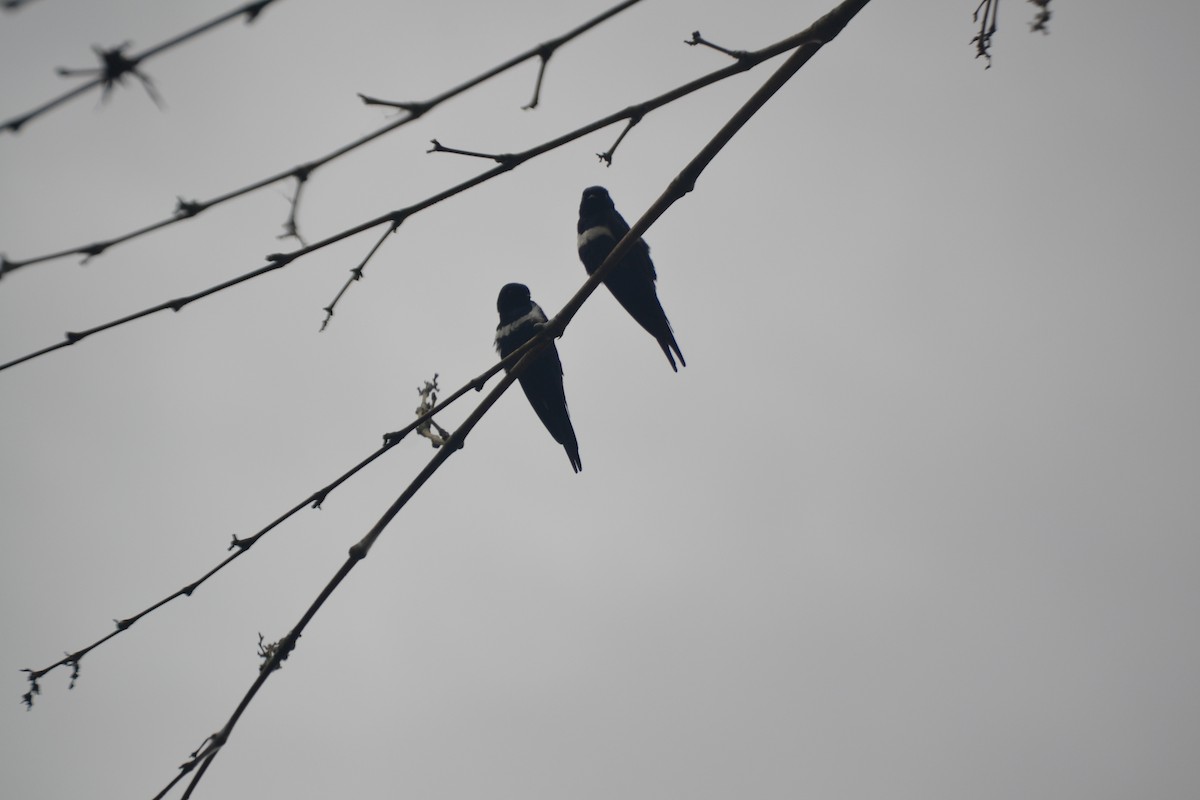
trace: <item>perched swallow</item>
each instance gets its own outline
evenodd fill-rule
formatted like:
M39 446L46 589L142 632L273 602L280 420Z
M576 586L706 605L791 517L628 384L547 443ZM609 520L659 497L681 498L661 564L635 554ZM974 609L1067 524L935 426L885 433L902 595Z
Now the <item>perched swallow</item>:
M678 371L673 351L682 366L686 364L655 290L656 274L649 253L649 246L640 238L633 248L603 281L614 297L639 324L656 339L674 370ZM580 258L590 276L597 269L619 241L631 229L615 207L605 187L593 186L583 191L577 228L577 245Z
M582 468L576 436L569 417L563 384L562 365L553 340L517 378L529 402L553 438L563 446L577 474ZM535 335L548 320L540 306L531 300L529 289L522 284L510 283L501 288L497 303L500 320L495 337L495 345L501 357L506 357Z

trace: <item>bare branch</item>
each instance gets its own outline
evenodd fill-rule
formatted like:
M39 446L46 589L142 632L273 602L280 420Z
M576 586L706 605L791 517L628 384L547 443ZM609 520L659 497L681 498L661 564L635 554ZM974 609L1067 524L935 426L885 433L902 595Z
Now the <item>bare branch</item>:
M692 190L700 174L745 123L827 42L836 36L869 0L847 0L808 29L811 45L799 47L787 60L686 166L651 207L632 227L561 311L528 343L530 347L464 421L362 539L350 548L347 559L299 621L274 651L226 724L214 738L212 747L205 748L182 766L172 785L185 773L200 765L202 770L192 779L185 796L190 794L248 706L267 679L294 647L307 625L358 563L367 557L374 544L397 515L450 456L462 449L469 434L502 395L555 336L560 336L584 302L656 220L679 199Z
M749 70L766 60L807 43L812 33L807 30L748 54L749 56L642 103L614 113L519 153L500 156L444 148L434 139L434 149L497 160L497 166L407 207L389 212L294 251L269 255L266 265L189 296L162 303L80 332L68 333L63 341L0 365L1 371L71 345L86 337L168 309L177 311L188 304L281 268L308 254L381 225L403 219L512 170L523 163L618 122L642 116L714 83ZM113 243L109 242L91 246L102 250Z
M240 538L234 535L227 549L233 552L197 579L128 618L114 621L115 630L85 647L41 669L23 669L28 675L29 691L21 698L28 708L32 708L35 696L40 695L39 679L59 667L72 667L71 686L78 677L80 660L85 655L131 627L141 619L180 597L190 597L196 589L247 552L262 538L300 511L306 508L320 509L328 495L375 461L414 431L426 436L422 431L432 425L448 439L450 435L434 422L434 417L471 391L480 392L489 380L503 369L516 363L534 344L532 340L463 385L439 404L435 394L418 408L418 416L404 428L383 435L383 445L327 485L309 495L251 536ZM433 389L437 390L435 374Z
M263 178L206 201L193 201L191 206L199 210L216 206L296 176L297 169L305 169L310 174L319 168L362 146L415 120L431 109L540 54L547 45L543 44L532 48L424 102L390 102L359 95L367 104L392 106L408 112L404 116L329 153L306 163ZM190 218L199 212L183 213L177 208L172 216L88 247L102 250L140 237ZM624 0L606 11L569 31L553 41L556 48L572 40L641 0ZM74 247L29 258L8 261L8 271L75 255L90 255L85 247ZM156 50L152 50L137 57L143 60ZM88 89L89 85L75 90L79 94ZM17 127L28 119L27 115L17 122ZM261 1L242 8L267 4Z

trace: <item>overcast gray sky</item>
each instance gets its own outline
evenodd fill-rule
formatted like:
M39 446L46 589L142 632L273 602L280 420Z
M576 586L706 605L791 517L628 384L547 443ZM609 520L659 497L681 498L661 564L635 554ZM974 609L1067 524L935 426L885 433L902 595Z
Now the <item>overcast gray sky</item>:
M972 1L871 4L747 126L650 234L662 301L689 365L680 374L604 290L591 298L558 345L585 471L577 476L518 391L506 395L339 589L250 708L201 785L197 797L648 798L1193 798L1200 794L1200 459L1198 322L1200 8L1194 3L1054 2L1050 36L1027 32L1034 6L1005 0L992 69L972 58ZM223 557L231 535L249 535L348 468L412 418L417 387L436 372L448 392L491 365L497 290L519 280L551 314L583 283L573 228L581 189L600 182L632 222L771 71L777 60L651 114L625 138L610 169L597 162L620 128L603 130L407 220L318 334L324 308L377 237L369 232L173 314L157 314L0 373L0 643L0 797L150 797L229 715L256 675L258 633L277 640L294 624L360 537L434 453L423 439L408 440L312 510L297 515L193 595L155 613L85 658L76 689L56 670L27 714L23 667L43 667L203 573ZM101 106L95 92L0 138L0 252L17 259L114 236L169 215L177 198L206 199L326 153L392 119L354 94L423 100L601 12L610 2L422 2L283 0L253 24L220 28L145 65L166 103L160 112L134 81ZM731 48L755 49L806 27L834 3L644 1L559 51L550 62L539 108L526 112L537 66L530 62L319 171L306 187L298 222L310 241L419 200L488 168L483 161L426 152L428 141L488 152L517 152L724 65L726 56L682 43L695 30ZM0 280L0 362L56 342L62 336L254 270L276 250L292 187L284 183L107 252L82 268L71 258L18 270ZM91 45L147 47L235 6L235 0L40 2L0 17L0 119L25 111L64 89L54 67L89 65ZM472 394L440 421L457 425L479 396Z

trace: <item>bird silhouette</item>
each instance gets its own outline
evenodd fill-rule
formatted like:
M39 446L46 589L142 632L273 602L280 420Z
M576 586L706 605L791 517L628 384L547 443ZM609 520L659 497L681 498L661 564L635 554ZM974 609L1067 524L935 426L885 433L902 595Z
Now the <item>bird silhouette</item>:
M556 442L563 446L576 473L582 469L577 440L569 415L564 391L562 365L555 345L552 340L525 369L518 380L530 404ZM535 335L547 321L545 313L531 298L529 289L525 285L510 282L501 289L497 302L499 318L495 339L495 345L501 357L506 357Z
M655 287L656 275L647 244L640 237L634 246L606 276L604 283L616 299L637 322L657 340L673 369L677 372L676 355L681 366L686 366L686 362L675 339L671 326L658 298ZM616 209L607 190L599 185L583 190L577 227L577 245L580 258L589 276L597 269L619 241L631 229Z

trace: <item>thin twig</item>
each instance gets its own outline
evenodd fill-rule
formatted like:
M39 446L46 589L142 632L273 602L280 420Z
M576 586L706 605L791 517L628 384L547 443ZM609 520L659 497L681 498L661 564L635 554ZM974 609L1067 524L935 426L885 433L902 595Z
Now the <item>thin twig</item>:
M285 232L276 238L280 240L294 238L303 246L307 244L299 232L297 224L297 215L302 191L312 170L306 167L297 169L293 176L296 180L296 189L290 200L290 210L289 215L283 226Z
M444 146L436 139L431 139L431 148L425 152L430 153L446 153L460 155L494 161L502 165L509 164L513 162L516 157L512 154L492 154L466 150Z
M358 563L366 558L374 544L396 516L445 461L464 446L466 438L500 397L553 338L561 335L575 314L608 274L662 214L679 199L691 191L703 170L736 133L823 45L835 37L869 0L847 0L807 30L811 46L799 47L670 184L663 194L632 227L561 311L532 339L530 348L463 422L361 540L350 548L347 560L328 583L297 624L281 641L229 719L207 748L180 767L181 774L199 765L202 769L192 780L184 797L189 795L228 738L240 717L268 678L291 652L307 625Z
M617 149L622 141L632 128L640 122L642 118L641 112L629 117L627 124L609 149L602 153L597 153L597 157L604 162L606 166L611 166L613 157Z
M544 44L538 55L539 59L539 68L536 80L534 93L530 103L522 107L525 110L532 110L536 108L539 102L540 94L547 64L558 45Z
M699 30L692 32L692 38L683 42L690 46L702 45L709 48L725 54L737 60L748 58L749 54L746 50L732 50L716 44L703 38Z
M323 310L327 313L321 325L320 332L324 331L332 318L337 304L353 283L362 279L366 265L379 249L387 238L397 230L401 224L400 220L396 220L388 227L380 238L370 250L358 266L351 270L351 275L332 301Z

